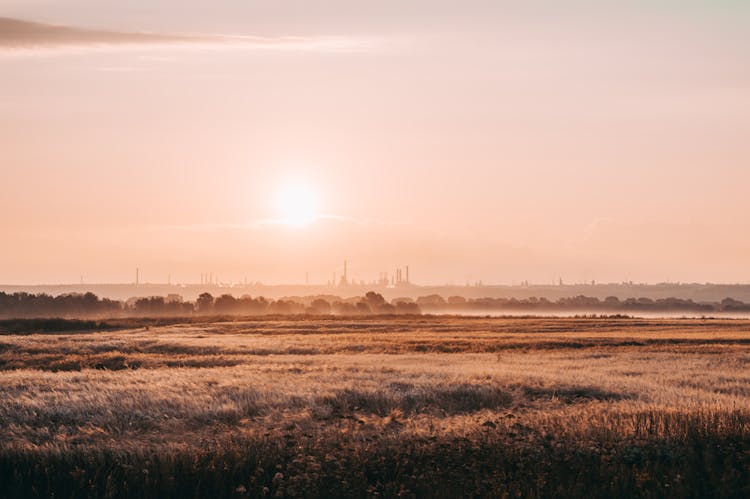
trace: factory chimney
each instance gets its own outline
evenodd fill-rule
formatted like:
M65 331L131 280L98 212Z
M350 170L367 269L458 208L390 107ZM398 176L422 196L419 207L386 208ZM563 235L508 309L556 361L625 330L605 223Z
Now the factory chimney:
M344 286L348 285L347 263L345 259L344 264L343 274L339 283L339 286Z

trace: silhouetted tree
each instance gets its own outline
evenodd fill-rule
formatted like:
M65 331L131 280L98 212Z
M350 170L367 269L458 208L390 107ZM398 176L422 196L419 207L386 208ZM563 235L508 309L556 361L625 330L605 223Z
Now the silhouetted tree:
M433 294L427 296L417 297L416 303L421 307L440 307L446 305L445 299L441 296L437 294Z
M391 314L395 313L395 306L388 303L381 294L371 291L366 293L364 300L364 303L366 303L371 313L378 314Z
M614 296L609 296L605 298L604 303L606 305L609 307L617 307L620 305L620 301L618 297Z
M750 305L744 303L738 300L730 298L725 298L720 303L722 310L727 311L750 311Z
M327 315L331 313L331 304L327 301L323 299L320 298L313 300L309 308L309 312L314 314Z
M141 298L136 301L134 305L134 312L139 315L150 316L164 315L165 309L165 301L163 297L157 296L153 296L155 297Z
M267 313L269 302L264 297L260 297L253 299L250 295L245 295L240 298L238 306L241 313L252 315L261 315Z
M214 304L214 312L221 314L230 314L238 312L238 301L232 295L228 294L224 294L215 299Z
M213 311L214 298L210 293L206 292L201 293L196 301L196 308L197 312L203 314L212 313Z
M459 305L463 305L467 302L466 298L465 298L461 296L450 296L447 301L449 305L453 305L454 306Z
M285 300L281 299L270 303L268 309L269 313L274 314L278 314L282 315L289 314L297 314L304 313L305 309L304 305L290 300Z

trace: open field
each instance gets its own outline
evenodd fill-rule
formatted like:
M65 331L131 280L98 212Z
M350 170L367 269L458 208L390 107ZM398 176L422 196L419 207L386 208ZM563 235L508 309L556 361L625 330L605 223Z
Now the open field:
M185 497L310 496L469 496L750 497L750 320L394 317L390 318L308 318L179 323L113 330L0 336L0 496L181 496Z

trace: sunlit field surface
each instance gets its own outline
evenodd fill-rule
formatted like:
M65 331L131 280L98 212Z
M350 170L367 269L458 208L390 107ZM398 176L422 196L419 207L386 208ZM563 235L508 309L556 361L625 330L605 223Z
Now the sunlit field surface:
M226 497L270 496L441 497L471 496L750 497L750 320L411 317L407 318L259 320L175 324L98 332L0 335L0 496L79 497L83 496Z

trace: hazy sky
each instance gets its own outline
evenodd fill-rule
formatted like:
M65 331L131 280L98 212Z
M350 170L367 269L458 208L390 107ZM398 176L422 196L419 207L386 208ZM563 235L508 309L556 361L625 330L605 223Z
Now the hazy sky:
M399 265L410 265L413 280L425 283L551 281L555 280L750 282L750 1L394 1L86 0L0 0L0 53L0 283L102 282L131 281L136 265L146 281L195 281L207 270L224 280L278 282L326 281L346 257L356 278L370 279ZM294 188L319 218L306 224L283 224L288 202L278 198ZM18 24L10 19L80 28L61 31L39 24Z

